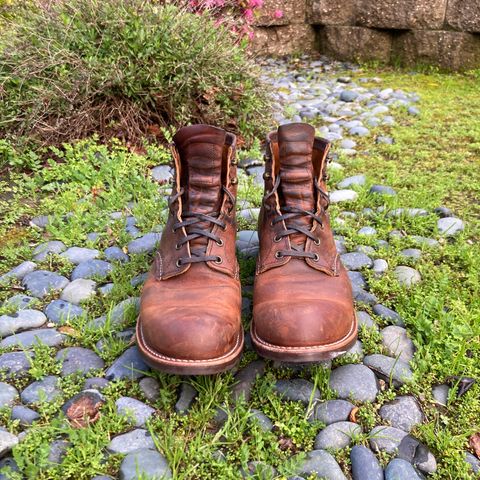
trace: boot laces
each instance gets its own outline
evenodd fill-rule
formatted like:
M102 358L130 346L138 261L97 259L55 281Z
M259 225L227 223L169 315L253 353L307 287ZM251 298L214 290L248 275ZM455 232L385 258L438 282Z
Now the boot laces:
M182 220L178 222L174 223L172 230L175 232L179 229L185 228L186 235L178 241L175 248L179 249L185 244L193 240L203 237L215 241L219 246L223 246L223 241L219 236L212 233L211 230L214 224L225 230L227 225L224 221L218 219L220 212L216 211L205 213L186 211L182 213ZM207 245L203 248L195 248L190 251L191 257L180 257L177 261L177 266L188 264L212 261L218 264L222 263L222 257L215 255L206 255L206 251ZM183 186L169 201L170 212L173 204L186 192ZM236 204L233 194L223 185L223 190L230 199L232 207ZM207 222L212 225L210 228L201 228L195 225Z
M308 228L294 221L300 217L308 217L320 224L322 230L324 225L321 216L323 216L329 205L329 197L327 193L320 188L315 178L315 187L326 204L322 207L319 215L312 211L292 206L288 206L281 207L281 214L276 216L272 221L272 226L284 220L286 228L275 236L274 241L279 242L282 238L299 233L310 239L318 245L320 241ZM306 252L299 246L292 245L290 250L283 250L277 251L276 255L278 258L287 257L310 258L315 261L319 260L318 254L311 252ZM277 176L273 189L265 196L265 200L276 192L280 184L280 176Z

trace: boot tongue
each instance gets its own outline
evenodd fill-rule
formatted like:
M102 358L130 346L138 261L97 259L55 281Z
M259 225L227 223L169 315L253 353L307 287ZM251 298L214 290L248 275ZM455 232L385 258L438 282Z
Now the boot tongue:
M314 175L312 160L313 147L315 135L315 129L307 124L298 123L279 126L278 131L280 190L280 199L281 207L289 206L311 211L315 211L315 198ZM308 229L313 225L310 217L300 215L286 222L288 228L289 224L299 224ZM305 242L305 236L299 233L290 235L290 240L293 248L302 249Z
M220 211L222 196L222 178L223 150L227 133L224 130L206 125L194 125L180 129L176 134L173 139L179 151L181 160L181 181L185 191L183 202L183 212L188 212L209 214ZM209 238L201 237L191 240L190 245L192 249L206 247ZM211 222L200 222L187 228L187 232L192 229L204 229L211 230L213 226Z

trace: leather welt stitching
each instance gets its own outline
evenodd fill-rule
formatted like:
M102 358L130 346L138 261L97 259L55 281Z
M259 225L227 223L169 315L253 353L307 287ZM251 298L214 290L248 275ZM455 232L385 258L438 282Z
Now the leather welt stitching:
M269 343L260 338L256 333L254 328L252 325L252 331L254 340L263 345L269 347L273 347L272 350L282 350L286 351L291 350L291 351L300 350L304 350L323 349L340 344L351 335L353 331L357 329L357 320L355 314L354 321L350 330L343 338L335 342L323 345L296 347L280 346Z

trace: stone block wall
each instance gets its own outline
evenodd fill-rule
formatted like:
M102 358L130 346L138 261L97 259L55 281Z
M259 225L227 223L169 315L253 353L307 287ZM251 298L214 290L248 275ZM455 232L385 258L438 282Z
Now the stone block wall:
M399 62L405 65L430 64L453 70L480 68L480 0L268 0L264 0L263 13L256 21L256 35L253 46L256 51L269 54L281 54L308 52L316 50L342 60L377 60L387 63ZM281 9L284 13L282 18L274 18L266 13Z

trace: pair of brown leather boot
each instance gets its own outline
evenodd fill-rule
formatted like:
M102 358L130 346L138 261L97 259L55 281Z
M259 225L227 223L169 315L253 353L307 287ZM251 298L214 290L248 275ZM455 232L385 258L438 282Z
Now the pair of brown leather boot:
M175 164L174 188L169 201L170 212L152 268L143 290L137 329L137 344L148 365L161 371L178 374L213 374L232 368L241 356L244 338L241 316L241 288L235 248L236 232L235 209L237 186L237 163L235 155L235 136L221 129L206 125L194 125L180 129L174 137L172 147ZM356 341L357 327L349 278L339 259L326 211L328 204L325 182L326 159L329 148L329 142L315 137L315 128L306 124L289 124L268 135L265 171L265 193L258 224L260 246L255 279L251 336L257 350L263 357L291 362L315 362L335 357L346 351Z

